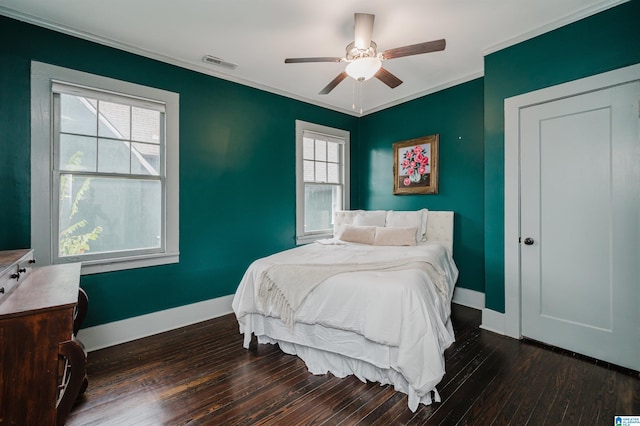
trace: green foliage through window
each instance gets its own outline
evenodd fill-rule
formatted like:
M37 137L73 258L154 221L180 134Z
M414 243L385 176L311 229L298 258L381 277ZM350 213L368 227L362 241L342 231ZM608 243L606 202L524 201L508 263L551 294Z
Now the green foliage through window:
M78 205L84 198L85 193L89 190L92 178L86 178L81 187L74 196L70 211L64 227L61 225L61 229L59 235L59 256L64 256L79 255L89 251L90 247L89 242L97 240L100 234L103 230L101 226L96 226L89 232L84 232L88 223L86 219L79 219L76 217L79 211ZM61 184L60 201L73 196L72 185L75 179L73 176L61 175ZM81 163L82 151L77 151L69 160L67 167L68 170L77 169Z

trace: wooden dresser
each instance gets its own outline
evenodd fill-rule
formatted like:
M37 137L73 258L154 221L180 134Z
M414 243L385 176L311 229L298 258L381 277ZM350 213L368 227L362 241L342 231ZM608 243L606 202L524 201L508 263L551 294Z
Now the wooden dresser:
M86 295L79 287L80 263L35 268L31 250L0 251L0 425L63 425L76 398L86 387L86 355L82 346L75 338L74 334L86 312ZM78 311L79 295L83 310Z

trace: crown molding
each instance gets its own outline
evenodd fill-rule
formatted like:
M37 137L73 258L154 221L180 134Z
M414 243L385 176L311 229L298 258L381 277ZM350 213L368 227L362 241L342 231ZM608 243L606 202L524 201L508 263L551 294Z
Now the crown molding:
M320 102L282 90L224 73L215 70L205 66L177 59L151 50L143 49L139 47L97 35L89 32L66 26L60 25L56 23L0 6L0 15L1 15L44 28L116 49L196 72L282 96L353 116L360 116L349 108L342 108Z
M533 38L575 22L621 4L628 2L630 0L606 0L596 5L582 9L574 13L553 21L529 31L523 33L517 36L503 41L487 48L482 51L483 57L490 54Z
M377 106L366 111L361 115L364 116L378 112L407 102L413 100L438 92L470 81L484 76L483 69L459 78L451 80L442 84L433 87L424 91L419 92L409 96L395 100L391 102Z
M421 97L429 95L472 80L484 76L484 70L478 70L470 74L449 81L420 92L371 108L360 113L349 108L332 105L269 86L212 69L203 64L190 62L174 58L155 51L145 49L129 44L100 36L93 33L62 25L28 14L22 13L0 5L0 14L21 21L68 35L168 64L242 85L275 94L323 108L356 117L361 117L375 113ZM483 56L487 55L553 30L626 2L630 0L607 0L595 6L585 8L575 13L549 23L527 32L494 45L482 51Z

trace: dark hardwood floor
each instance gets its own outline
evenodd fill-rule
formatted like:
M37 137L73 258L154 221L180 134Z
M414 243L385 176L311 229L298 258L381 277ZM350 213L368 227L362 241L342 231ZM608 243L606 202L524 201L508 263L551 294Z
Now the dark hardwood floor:
M158 335L93 352L88 355L89 388L70 414L67 425L179 425L186 424L219 425L300 425L304 424L349 425L353 424L374 425L426 424L433 425L614 425L614 415L640 415L640 379L637 373L616 368L535 343L519 341L479 329L480 311L455 305L452 312L457 341L446 351L447 373L438 387L443 402L420 407L414 414L407 408L407 397L388 386L361 382L355 377L340 379L330 375L315 376L308 373L303 362L296 357L282 353L277 346L253 344L250 350L244 350L235 317L229 315Z

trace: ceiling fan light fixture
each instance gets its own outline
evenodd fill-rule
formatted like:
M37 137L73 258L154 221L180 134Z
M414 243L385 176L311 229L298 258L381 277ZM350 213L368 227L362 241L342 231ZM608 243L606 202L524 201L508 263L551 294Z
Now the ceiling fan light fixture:
M371 38L373 32L374 14L356 13L354 17L354 41L346 45L346 57L318 57L286 58L285 63L333 62L340 63L345 62L349 64L331 82L320 91L318 95L325 95L329 93L348 76L355 80L363 82L374 77L392 89L403 83L400 79L386 69L382 67L382 61L444 50L446 46L445 39L434 40L385 50L381 53L377 53L377 44Z
M380 59L376 57L363 57L354 60L348 64L345 71L351 77L358 81L365 81L373 77L378 71L381 67L382 63Z

